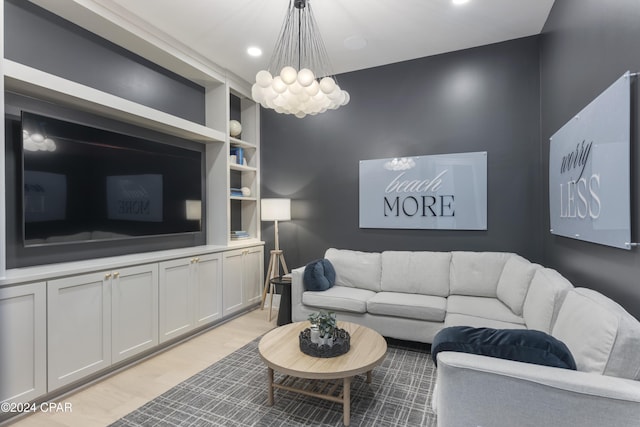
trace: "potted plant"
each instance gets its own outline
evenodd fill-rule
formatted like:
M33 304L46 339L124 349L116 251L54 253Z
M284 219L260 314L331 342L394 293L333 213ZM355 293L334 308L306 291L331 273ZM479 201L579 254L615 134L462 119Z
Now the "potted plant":
M318 339L316 343L319 345L326 344L332 347L335 330L336 330L337 325L335 312L320 312L318 313L314 313L309 316L309 320L311 324L311 338L312 342L316 342L314 340L315 331L317 330Z

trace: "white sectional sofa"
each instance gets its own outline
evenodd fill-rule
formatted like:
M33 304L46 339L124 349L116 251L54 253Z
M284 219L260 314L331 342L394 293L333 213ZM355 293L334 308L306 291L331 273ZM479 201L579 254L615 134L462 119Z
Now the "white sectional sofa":
M572 285L554 270L543 268L513 253L483 252L420 252L386 251L378 254L330 248L324 254L336 270L336 285L325 291L304 291L303 279L304 267L292 271L292 320L297 321L306 320L309 314L321 310L335 311L339 319L369 326L387 337L431 343L435 334L444 327L461 325L481 327L537 329L549 333L560 303Z
M388 337L431 343L437 332L448 326L466 326L505 329L531 329L545 332L565 343L576 361L577 371L537 365L472 354L445 351L438 354L438 376L434 399L439 426L598 426L602 425L640 426L640 323L615 302L592 290L575 287L556 271L533 263L515 254L492 252L419 252L387 251L380 253L369 253L331 248L324 254L336 270L335 286L323 291L305 291L303 282L304 266L292 271L292 320L306 321L308 314L322 310L336 311L338 319L365 325Z

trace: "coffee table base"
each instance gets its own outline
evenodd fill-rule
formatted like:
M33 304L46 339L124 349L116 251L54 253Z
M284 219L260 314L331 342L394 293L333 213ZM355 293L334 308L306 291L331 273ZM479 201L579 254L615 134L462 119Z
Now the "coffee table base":
M274 391L276 388L285 390L342 404L343 406L343 422L345 426L349 426L350 422L350 390L352 377L346 377L342 379L326 380L328 381L307 379L286 375L278 382L274 382L274 369L268 368L268 403L271 407L274 402ZM366 373L367 377L367 383L371 383L371 371ZM342 382L342 389L339 388Z

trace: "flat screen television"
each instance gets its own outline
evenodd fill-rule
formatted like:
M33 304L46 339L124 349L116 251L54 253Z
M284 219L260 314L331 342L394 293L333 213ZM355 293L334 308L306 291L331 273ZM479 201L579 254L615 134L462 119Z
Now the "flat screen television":
M22 145L22 229L24 246L50 245L194 233L202 231L202 214L204 155L202 151L165 143L23 111L21 115Z

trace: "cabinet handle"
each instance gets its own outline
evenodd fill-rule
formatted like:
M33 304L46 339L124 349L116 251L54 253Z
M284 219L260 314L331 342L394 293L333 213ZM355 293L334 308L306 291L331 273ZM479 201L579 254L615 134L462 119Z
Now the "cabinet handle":
M105 275L105 279L107 279L111 278L111 273L106 273Z
M119 276L119 272L114 272L113 276L115 277L113 278L118 278Z
M242 253L243 255L247 255L249 252L249 250L247 249L243 250Z
M199 257L197 257L194 259L197 264L200 260Z

